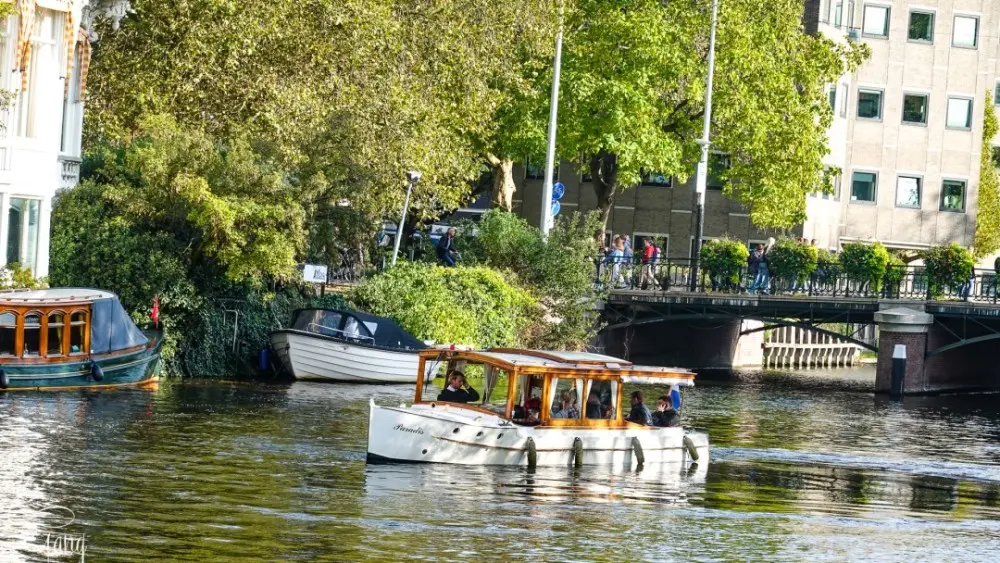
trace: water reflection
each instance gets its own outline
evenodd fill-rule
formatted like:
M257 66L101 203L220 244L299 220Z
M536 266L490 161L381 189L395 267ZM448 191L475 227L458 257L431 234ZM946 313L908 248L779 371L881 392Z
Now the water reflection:
M71 533L86 533L92 560L133 561L151 557L179 561L366 560L595 560L648 559L835 560L989 559L1000 546L1000 407L994 396L920 398L890 404L875 399L863 370L841 384L832 376L749 373L701 380L685 397L684 422L708 430L713 443L712 461L691 473L675 466L648 466L639 472L597 467L520 469L418 465L365 465L364 458L369 398L386 405L412 400L412 387L306 384L276 386L199 382L163 385L159 391L0 395L0 560L41 560L37 538L48 517L40 505L59 504L75 511L79 519Z

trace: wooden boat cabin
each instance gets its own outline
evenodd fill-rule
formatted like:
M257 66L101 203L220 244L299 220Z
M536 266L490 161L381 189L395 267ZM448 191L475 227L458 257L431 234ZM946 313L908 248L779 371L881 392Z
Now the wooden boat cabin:
M624 384L650 385L657 388L646 401L647 408L658 395L668 395L671 385L694 386L694 373L684 369L641 366L613 357L583 352L556 352L510 349L492 349L488 351L422 350L418 373L424 374L426 362L447 362L447 372L462 371L480 395L480 400L470 403L448 403L450 408L456 406L496 416L518 425L546 427L592 427L623 428L635 425L625 420L631 407L629 397L624 397ZM418 381L414 404L436 404L437 388L425 388ZM435 395L425 397L425 392Z
M149 340L131 320L113 293L88 289L59 288L40 290L0 292L0 364L16 363L20 364L65 362L97 355L123 353L143 349Z

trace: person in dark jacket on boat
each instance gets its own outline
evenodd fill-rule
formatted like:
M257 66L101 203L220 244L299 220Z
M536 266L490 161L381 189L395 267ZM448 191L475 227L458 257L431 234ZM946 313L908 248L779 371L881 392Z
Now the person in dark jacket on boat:
M448 384L437 397L437 401L460 403L471 403L479 400L480 396L476 390L469 386L463 373L457 371L453 371L448 374L447 379Z
M672 401L669 395L659 397L657 409L652 415L653 426L660 427L673 427L680 426L681 422L679 414L672 406Z
M589 393L585 411L587 419L595 420L604 418L602 410L602 406L599 394L596 390L592 389Z
M643 394L639 391L634 391L631 396L631 401L632 407L627 420L637 424L641 424L649 426L653 425L652 417L650 411L643 403Z

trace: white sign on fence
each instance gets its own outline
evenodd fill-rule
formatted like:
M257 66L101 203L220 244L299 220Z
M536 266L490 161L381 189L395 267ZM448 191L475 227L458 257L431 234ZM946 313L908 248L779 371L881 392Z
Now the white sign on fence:
M328 267L324 265L305 264L303 273L304 281L312 283L326 283L327 279Z

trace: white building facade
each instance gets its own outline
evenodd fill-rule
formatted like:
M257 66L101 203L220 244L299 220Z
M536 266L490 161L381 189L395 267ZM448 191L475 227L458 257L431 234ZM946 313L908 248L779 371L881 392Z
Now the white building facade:
M843 171L834 194L809 198L809 219L802 230L806 238L815 238L822 247L834 248L853 241L879 241L891 248L917 250L952 242L971 248L975 231L985 112L995 111L1000 98L998 55L1000 48L1000 0L809 0L806 27L811 28L838 42L855 41L868 45L873 55L852 75L844 76L828 90L836 119L829 133L831 153L826 163Z
M6 102L0 114L0 265L20 264L38 277L48 276L52 200L58 189L74 187L79 179L86 71L90 52L89 35L81 29L86 2L82 0L13 0L15 13L0 23L0 90Z

